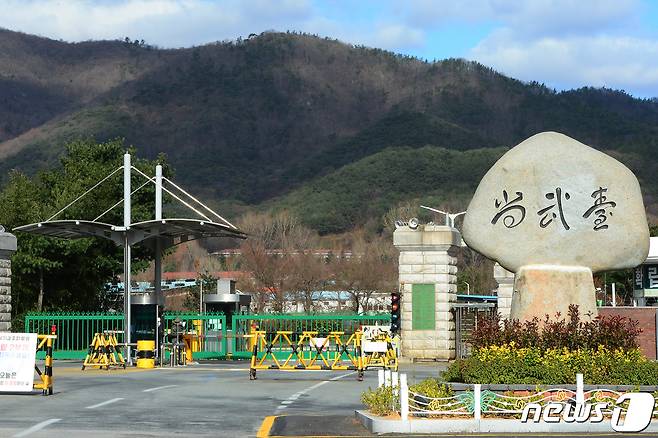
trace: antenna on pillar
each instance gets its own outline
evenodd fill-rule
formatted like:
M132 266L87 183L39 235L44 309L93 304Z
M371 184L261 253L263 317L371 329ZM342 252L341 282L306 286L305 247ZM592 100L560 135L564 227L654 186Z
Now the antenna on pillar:
M445 217L445 224L446 226L455 227L455 219L460 216L466 214L466 210L458 213L452 213L446 212L430 207L422 205L419 207L438 213L443 214Z

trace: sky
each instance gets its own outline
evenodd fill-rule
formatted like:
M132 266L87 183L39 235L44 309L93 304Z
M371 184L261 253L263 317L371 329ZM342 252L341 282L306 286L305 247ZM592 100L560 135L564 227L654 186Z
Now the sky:
M143 39L149 44L169 48L186 47L219 41L236 39L268 30L283 31L300 31L338 39L348 43L381 48L433 61L453 57L477 61L509 76L526 81L537 81L559 90L589 86L620 89L640 98L658 97L658 0L353 0L85 0L0 0L0 27L67 41L81 41L93 39Z

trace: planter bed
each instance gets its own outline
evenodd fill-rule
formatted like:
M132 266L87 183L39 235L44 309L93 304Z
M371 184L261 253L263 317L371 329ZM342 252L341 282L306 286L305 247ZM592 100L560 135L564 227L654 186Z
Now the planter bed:
M547 423L543 422L535 423L521 423L519 419L495 419L485 418L478 420L471 418L411 418L404 422L398 417L380 417L363 410L356 410L355 415L357 420L373 433L607 433L614 433L608 418L599 423ZM641 433L658 433L658 422L653 422Z

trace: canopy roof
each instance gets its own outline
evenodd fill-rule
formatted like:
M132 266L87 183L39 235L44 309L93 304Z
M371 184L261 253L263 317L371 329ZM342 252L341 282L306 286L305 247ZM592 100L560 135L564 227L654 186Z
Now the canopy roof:
M118 244L124 244L126 233L130 244L141 242L148 244L158 238L165 243L165 247L196 239L212 237L229 237L242 239L246 238L246 234L225 224L196 219L169 219L151 220L132 224L127 228L100 222L77 220L57 220L41 222L25 225L14 228L15 231L20 231L47 236L70 239L90 237L102 237L113 241Z

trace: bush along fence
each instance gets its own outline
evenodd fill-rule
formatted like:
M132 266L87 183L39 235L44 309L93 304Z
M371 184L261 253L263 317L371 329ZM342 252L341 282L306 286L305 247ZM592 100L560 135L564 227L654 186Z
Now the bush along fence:
M361 413L360 419L371 431L380 433L391 432L403 433L414 432L493 432L568 431L568 425L601 426L585 430L612 431L608 422L625 418L630 401L623 396L630 393L652 401L654 419L658 416L655 398L658 386L625 386L583 385L583 374L577 374L576 384L540 388L527 385L448 384L437 379L429 379L409 386L406 374L399 374L381 370L378 388L363 393L362 400L371 414L387 419L376 424ZM504 422L493 422L494 428L481 427L481 420L498 420L505 419L512 420L513 425L507 430ZM439 420L427 422L409 421L418 419Z

